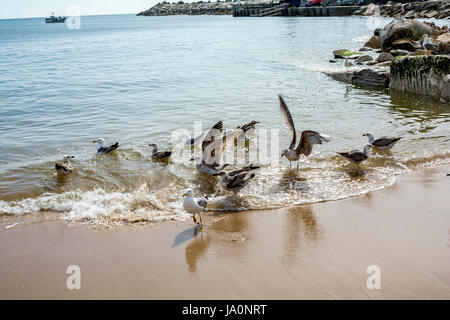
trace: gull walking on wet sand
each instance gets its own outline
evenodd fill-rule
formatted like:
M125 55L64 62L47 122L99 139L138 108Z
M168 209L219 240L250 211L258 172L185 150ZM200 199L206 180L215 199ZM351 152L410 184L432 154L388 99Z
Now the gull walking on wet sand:
M58 174L63 174L72 173L73 169L72 165L70 163L70 159L74 159L74 156L67 155L63 157L62 161L60 161L55 164L55 168Z
M375 148L382 151L390 150L402 137L388 137L384 136L379 138L375 140L373 135L370 133L366 133L362 136L367 136L370 144Z
M157 144L156 144L152 143L154 144L149 144L150 147L152 147L152 158L155 160L165 160L169 159L172 153L171 151L158 151L158 147Z
M295 149L296 143L296 131L294 123L290 112L283 98L279 95L281 113L286 124L291 131L292 135L291 143L288 149L283 149L282 152L281 157L285 156L289 160L291 169L291 161L299 161L301 154L305 155L307 157L311 154L314 144L321 144L329 141L328 137L317 132L316 131L308 130L302 132L300 141L297 147ZM298 163L297 165L297 171L298 169Z
M97 149L97 153L100 154L106 154L111 152L119 147L118 141L114 144L106 147L104 146L105 142L106 141L102 138L98 138L100 139L94 140L93 139L92 143L98 143Z
M336 152L340 155L344 157L349 161L358 165L358 167L360 163L364 161L369 157L371 152L372 146L371 144L367 144L363 146L363 151L358 150L354 150L347 152Z
M203 225L201 213L205 211L206 211L206 207L209 200L205 197L197 199L196 200L193 196L193 190L191 189L187 189L183 195L184 199L183 202L183 207L185 211L193 215L194 224L195 223L197 223L195 216L197 214L199 215L200 223L200 229L202 232L203 228Z
M235 170L228 173L223 171L218 174L220 177L220 184L223 189L227 191L232 191L235 195L241 190L255 177L255 173L251 173L248 177L249 172L260 168L256 166L250 165L241 169Z

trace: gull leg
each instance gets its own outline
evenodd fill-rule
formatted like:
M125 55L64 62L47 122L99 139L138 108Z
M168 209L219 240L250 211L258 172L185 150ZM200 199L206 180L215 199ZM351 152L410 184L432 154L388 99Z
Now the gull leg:
M192 215L194 223L197 223L197 221L195 217L195 214L193 214L193 217Z
M299 164L297 162L297 171L299 171Z
M203 225L202 218L201 214L199 214L200 218L200 231L203 231Z
M290 165L290 170L291 168L291 161L289 161Z

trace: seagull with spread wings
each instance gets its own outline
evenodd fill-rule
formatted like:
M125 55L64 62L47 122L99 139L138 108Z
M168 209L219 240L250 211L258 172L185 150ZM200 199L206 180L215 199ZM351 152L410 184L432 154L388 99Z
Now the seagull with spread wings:
M279 95L281 113L286 124L290 130L293 136L290 145L288 149L283 149L282 152L281 157L285 156L289 160L291 169L291 162L299 160L302 154L307 157L311 154L314 144L321 144L324 142L328 142L329 140L326 136L319 133L311 130L307 130L302 132L300 142L296 148L296 144L297 136L295 126L290 112L283 98ZM297 165L297 171L298 169L298 163Z

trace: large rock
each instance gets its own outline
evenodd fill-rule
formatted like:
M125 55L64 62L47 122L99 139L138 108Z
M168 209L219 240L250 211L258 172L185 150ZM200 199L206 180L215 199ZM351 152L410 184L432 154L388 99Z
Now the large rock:
M381 48L380 43L380 37L378 36L372 36L364 45L364 47L369 48L375 49L379 49Z
M405 56L409 54L410 52L406 50L402 50L400 49L398 50L392 50L391 49L390 54L395 57L400 56Z
M418 49L422 47L419 45L414 41L409 38L404 38L394 41L392 44L392 48L395 50L399 49L408 51L413 52Z
M333 53L335 58L343 59L347 58L349 59L353 59L363 54L360 52L356 52L351 50L345 49L341 49L339 50L334 50Z
M389 68L385 67L369 67L371 68L355 69L347 69L342 71L328 72L326 74L335 80L360 86L367 87L382 87L387 88L389 85Z
M373 58L369 55L363 55L359 56L359 57L355 59L355 62L364 62L373 61Z
M450 33L444 33L446 34L442 34L436 37L435 42L437 43L438 51L441 53L450 53Z
M383 53L380 53L376 60L379 63L391 61L394 58L390 53L386 52L381 52Z
M450 57L446 56L436 55L434 56L414 56L410 57L396 58L392 61L390 73L390 88L404 92L410 92L434 97L438 99L446 98L448 93L448 76L450 73Z
M416 19L397 18L383 28L380 32L380 39L381 49L384 51L389 51L393 49L392 44L394 41L406 38L409 38L415 41L419 41L424 34L432 34L434 28Z

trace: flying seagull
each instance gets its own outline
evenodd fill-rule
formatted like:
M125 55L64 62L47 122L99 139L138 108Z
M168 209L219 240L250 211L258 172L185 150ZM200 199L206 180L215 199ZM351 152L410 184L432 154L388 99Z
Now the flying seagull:
M187 189L183 195L184 198L183 203L183 207L185 211L193 215L194 224L198 222L197 221L195 217L196 214L198 214L200 219L200 224L201 232L203 229L203 225L201 213L207 210L206 209L206 208L208 200L206 197L197 199L196 200L193 196L193 190L191 189Z
M119 146L118 142L117 142L114 144L106 147L104 146L105 140L102 138L98 138L100 139L94 140L93 139L92 143L98 143L97 149L97 153L100 154L105 154L109 153L114 150L118 148Z
M162 151L158 152L158 148L157 144L149 144L150 147L152 147L152 158L156 160L166 160L171 157L172 152L170 151Z
M300 141L296 149L295 147L296 143L296 131L292 117L290 112L283 98L279 94L280 106L281 112L284 120L288 127L291 131L293 137L290 145L288 149L283 149L281 157L285 156L289 160L291 169L291 161L299 161L301 154L305 155L306 157L310 155L314 144L322 144L323 141L328 142L328 138L321 134L315 131L307 130L302 132ZM298 164L297 169L298 171Z
M67 155L63 157L62 161L60 161L55 164L55 168L58 174L63 174L72 173L73 169L72 165L70 163L70 159L74 159L74 156Z
M362 136L367 136L370 144L377 149L383 151L391 149L402 137L388 137L384 136L379 138L375 140L373 135L370 133L366 133Z
M248 177L247 174L250 172L260 168L256 166L250 165L249 166L227 173L223 171L217 175L221 177L220 184L223 189L227 191L232 191L235 195L249 183L251 179L255 177L255 173L251 173Z
M356 164L359 166L360 163L368 158L370 154L372 146L371 144L367 144L363 146L363 151L358 150L354 150L347 152L336 152L340 155L344 157L351 162Z

